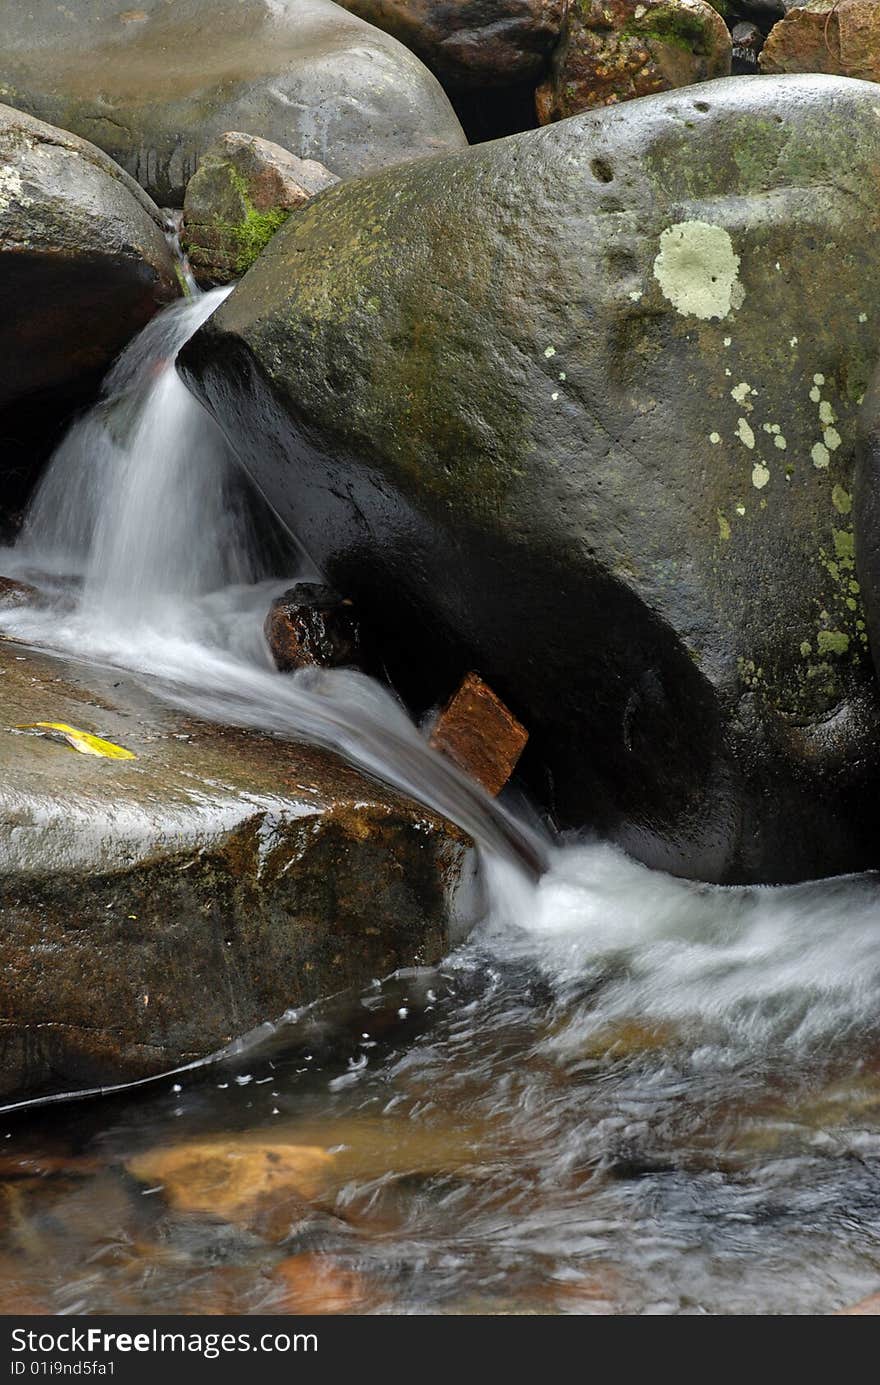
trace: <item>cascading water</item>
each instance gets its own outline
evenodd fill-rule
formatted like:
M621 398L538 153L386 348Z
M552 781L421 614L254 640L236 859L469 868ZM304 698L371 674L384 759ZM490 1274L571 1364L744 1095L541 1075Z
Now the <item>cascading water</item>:
M536 867L546 858L546 843L494 805L454 765L432 751L392 696L365 676L341 671L284 678L274 673L262 635L262 620L274 592L314 571L288 538L286 557L296 568L281 582L270 582L260 558L273 519L263 506L259 538L253 514L259 503L249 490L222 433L184 387L173 366L177 351L229 292L218 290L177 304L156 318L122 356L107 380L103 401L72 429L53 460L30 509L19 544L4 560L4 570L45 581L46 576L82 584L74 609L60 623L54 610L18 611L7 626L21 637L152 674L166 696L223 723L258 726L331 748L458 822L478 843Z
M254 506L224 438L182 386L173 369L174 353L223 297L217 292L165 311L121 358L96 409L73 428L40 487L17 549L3 555L2 569L35 579L62 604L7 612L4 627L19 638L132 668L196 715L326 744L455 819L481 843L490 899L489 916L471 942L431 976L401 978L352 1001L357 1021L342 1048L293 1016L266 1049L245 1050L236 1073L195 1076L110 1117L93 1114L92 1146L120 1167L146 1146L228 1133L334 1149L335 1171L323 1193L346 1234L322 1227L326 1251L364 1279L367 1308L387 1310L727 1312L826 1311L880 1284L880 895L870 877L779 889L716 889L654 874L600 843L554 845L492 804L451 766L432 753L391 694L361 675L341 672L285 677L272 671L260 628L271 595L308 566L289 542L290 577L274 583L255 555ZM153 1233L175 1248L161 1263L101 1259L92 1231L77 1230L83 1269L50 1286L56 1311L118 1311L121 1304L176 1310L204 1251L206 1228L180 1213ZM239 1310L272 1311L273 1245L263 1252L250 1240L239 1247L243 1279ZM36 1261L50 1263L37 1204L16 1234ZM90 1227L103 1225L106 1185L95 1177ZM35 1149L69 1138L55 1127L31 1134ZM41 1190L63 1208L66 1191Z

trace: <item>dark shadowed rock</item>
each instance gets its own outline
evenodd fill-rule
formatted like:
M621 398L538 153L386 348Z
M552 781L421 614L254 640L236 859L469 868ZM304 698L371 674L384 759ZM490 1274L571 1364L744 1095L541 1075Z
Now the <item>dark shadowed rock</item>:
M301 159L272 142L238 132L227 132L207 150L185 191L182 242L198 282L207 286L227 283L245 273L289 215L323 189L339 180L320 163Z
M563 823L592 823L650 863L714 881L783 880L874 865L880 858L880 715L854 564L851 508L854 420L876 358L880 303L880 127L875 86L826 77L738 78L633 102L457 155L332 188L291 220L236 291L185 349L181 364L189 383L220 419L250 471L338 589L349 592L382 645L391 674L415 701L444 698L467 669L476 667L531 733L527 755L538 791Z
M118 0L78 0L74 6L59 6L55 0L30 0L26 6L5 6L0 74L7 101L90 139L108 152L163 205L181 206L186 186L205 150L225 131L239 130L277 142L302 158L319 160L340 177L463 146L465 138L440 84L404 46L327 0L139 0L135 8L121 9Z
M18 503L44 437L51 444L56 417L67 414L94 391L111 361L161 305L176 295L178 287L160 213L140 187L95 146L9 107L0 105L0 351L4 365L0 382L0 505ZM6 469L24 468L25 476L12 476L7 492Z
M360 654L360 635L352 603L324 585L313 583L299 583L274 600L265 621L264 633L276 666L280 671L289 672L308 667L337 667L357 665Z
M561 32L566 0L342 0L346 8L408 45L451 89L509 85L541 76L547 60Z
M159 705L120 672L106 675L0 642L0 727L3 773L0 783L0 1093L7 1095L50 1084L56 1087L137 1077L203 1055L290 1007L407 965L437 962L457 927L456 894L467 859L467 841L449 824L321 751L192 721ZM100 760L10 728L40 720L60 721L105 736L135 752L135 761Z
M730 74L732 39L723 18L707 0L647 0L635 6L631 0L571 0L567 10L563 37L553 56L549 78L536 91L536 110L542 124L568 117L591 107L608 105Z
M731 33L733 46L732 53L732 69L735 73L751 75L757 71L759 55L764 43L764 35L758 25L751 21L740 21L733 25Z

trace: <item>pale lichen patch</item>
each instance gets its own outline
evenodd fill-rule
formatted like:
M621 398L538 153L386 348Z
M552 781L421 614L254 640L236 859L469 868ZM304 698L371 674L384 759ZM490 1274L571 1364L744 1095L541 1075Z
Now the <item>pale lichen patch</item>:
M849 651L850 637L844 632L837 630L820 630L817 634L817 647L820 655L829 654L844 655Z
M841 444L841 437L838 431L832 427L827 427L823 433L823 440L825 445L829 451L835 451Z
M722 227L698 220L675 223L661 232L658 253L654 261L653 272L665 297L680 314L704 320L727 317L732 308L740 306L745 296L738 278L740 259L736 254L729 233Z
M817 469L824 469L828 467L830 459L830 455L828 450L823 443L815 443L811 450L811 456L813 464Z
M753 468L752 475L752 485L757 489L761 489L766 486L770 478L770 473L768 468L763 463L757 462Z
M852 496L839 484L835 484L832 491L832 502L836 510L841 514L849 514L852 509Z
M755 444L755 438L754 433L746 418L740 416L737 426L736 433L743 445L749 449L753 449Z

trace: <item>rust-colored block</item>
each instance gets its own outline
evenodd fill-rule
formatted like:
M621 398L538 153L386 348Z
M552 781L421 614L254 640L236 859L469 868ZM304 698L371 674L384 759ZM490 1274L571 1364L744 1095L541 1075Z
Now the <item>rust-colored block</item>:
M466 675L457 691L441 713L431 735L431 745L446 754L482 785L490 795L496 796L509 780L528 740L528 733L506 706L477 673L471 672Z

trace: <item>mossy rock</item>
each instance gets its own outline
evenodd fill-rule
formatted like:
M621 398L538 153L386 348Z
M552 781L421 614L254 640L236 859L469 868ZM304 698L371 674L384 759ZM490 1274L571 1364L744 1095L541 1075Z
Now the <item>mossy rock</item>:
M182 245L188 254L198 281L205 286L228 283L246 272L293 211L338 180L320 162L300 159L277 144L238 132L227 132L206 152L187 188L184 206Z

